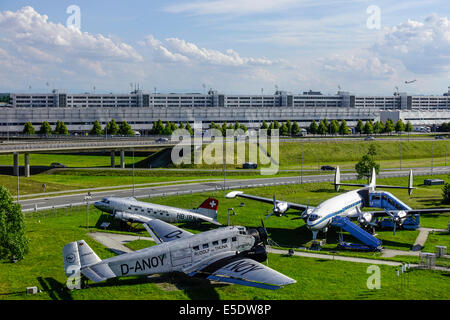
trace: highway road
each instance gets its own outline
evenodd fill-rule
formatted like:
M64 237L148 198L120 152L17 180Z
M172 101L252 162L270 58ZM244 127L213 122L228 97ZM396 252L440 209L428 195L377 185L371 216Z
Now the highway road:
M19 200L23 212L37 211L41 210L74 206L86 205L87 201L90 204L107 196L128 197L133 196L133 189L128 187L124 189L111 191L91 192L91 199L85 200L86 193L81 193L69 195L62 195L58 196ZM186 194L219 191L224 189L224 181L217 181L175 184L170 185L135 188L134 198L149 198L163 196ZM311 175L302 177L298 176L269 178L245 179L225 179L225 193L232 189L238 189L275 186L278 185L299 184L302 178L303 183L322 182L332 182L334 178L334 173L327 175ZM409 174L409 170L394 170L381 172L377 177L389 177L406 176ZM356 179L356 173L341 173L341 181ZM433 169L434 174L450 173L450 167L438 167ZM430 175L430 168L412 170L415 175Z

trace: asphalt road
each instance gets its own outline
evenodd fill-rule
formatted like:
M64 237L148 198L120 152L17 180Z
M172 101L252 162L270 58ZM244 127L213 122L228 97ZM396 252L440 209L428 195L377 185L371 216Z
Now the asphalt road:
M110 191L91 192L91 199L85 200L86 193L82 193L49 197L44 197L19 200L23 212L35 211L41 210L74 206L86 205L87 202L91 204L107 196L128 197L133 196L133 189L128 187L126 189ZM147 198L172 195L219 191L224 189L224 180L220 181L210 182L186 183L173 185L135 188L134 198ZM327 175L318 175L285 177L268 178L246 179L226 179L225 184L226 193L231 189L239 189L271 186L293 184L316 182L332 182L334 178L334 173ZM382 171L377 177L386 177L407 176L410 170ZM438 167L433 169L434 174L450 173L450 167ZM352 173L341 173L341 181L356 179L356 174ZM430 175L430 168L413 170L414 175Z

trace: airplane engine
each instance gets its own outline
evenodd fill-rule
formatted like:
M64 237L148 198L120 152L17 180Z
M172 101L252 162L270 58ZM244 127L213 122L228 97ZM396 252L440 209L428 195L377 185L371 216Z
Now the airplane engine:
M118 219L120 219L124 221L128 221L130 222L134 221L134 220L131 215L125 212L115 212L114 217Z
M401 210L402 211L399 211L395 214L394 214L393 218L394 222L399 224L399 225L403 224L404 221L407 215L405 211Z
M276 209L275 211L277 215L277 216L281 216L284 213L289 209L288 203L286 202L278 202L276 205Z
M372 220L373 219L373 215L374 214L366 212L368 213L361 213L358 219L358 221L361 225L365 225L369 224Z
M265 243L267 240L268 236L266 231L264 227L258 227L256 228L252 228L247 230L247 233L255 238L255 244L252 248L248 253L248 257L254 260L259 262L263 262L266 261L267 257L267 252L265 247Z

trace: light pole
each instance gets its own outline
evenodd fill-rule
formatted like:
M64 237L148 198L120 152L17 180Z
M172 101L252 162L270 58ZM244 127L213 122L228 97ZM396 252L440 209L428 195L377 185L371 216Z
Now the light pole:
M303 151L302 144L300 144L301 150L301 177L300 182L302 185L303 181Z
M133 193L133 197L135 197L135 184L134 169L134 147L132 150L132 171Z
M91 194L92 193L88 192L87 196L84 197L84 199L86 202L86 228L88 231L89 225L89 220L88 216L89 212L89 200L93 199L92 198Z

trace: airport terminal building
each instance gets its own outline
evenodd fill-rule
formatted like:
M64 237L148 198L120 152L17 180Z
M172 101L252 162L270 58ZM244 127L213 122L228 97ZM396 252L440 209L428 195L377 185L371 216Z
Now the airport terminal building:
M359 96L340 90L334 95L327 95L311 90L296 94L278 90L274 94L248 95L231 95L210 91L204 94L198 93L188 93L152 94L137 90L127 94L110 94L90 93L78 94L55 90L51 93L10 93L10 104L1 105L0 132L21 132L25 123L29 121L37 128L44 120L54 126L58 120L64 121L70 131L82 133L90 130L94 121L98 120L102 125L114 118L117 122L126 121L135 129L145 133L151 129L152 123L159 119L163 121L184 122L202 121L206 129L212 121L217 123L238 121L250 127L259 127L262 121L297 121L301 127L307 127L312 120L320 121L325 118L338 120L345 119L351 127L360 119L364 121L370 120L375 121L388 119L410 121L414 125L432 125L450 121L450 89L442 95L409 95L405 93L395 93L391 96Z

